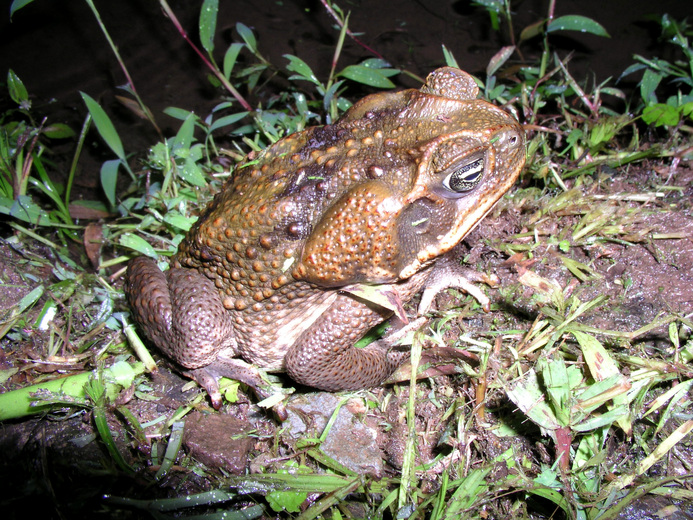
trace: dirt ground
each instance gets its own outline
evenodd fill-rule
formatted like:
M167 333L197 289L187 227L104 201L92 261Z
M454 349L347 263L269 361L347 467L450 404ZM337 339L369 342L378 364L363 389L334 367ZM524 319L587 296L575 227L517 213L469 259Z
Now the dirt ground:
M438 296L437 311L457 316L443 332L450 341L462 334L489 339L488 330L513 329L526 330L541 312L540 291L523 276L529 271L585 302L604 295L608 302L583 318L585 324L607 330L629 332L649 324L663 313L690 316L693 311L693 174L688 165L653 162L596 174L591 185L577 188L581 193L613 199L613 212L630 215L624 240L574 247L571 258L590 264L597 275L581 284L566 272L556 246L547 239L530 260L509 254L502 244L522 231L542 207L522 192L532 187L522 184L458 247L457 254L480 271L498 274L501 287L488 291L493 310L485 315L468 313L469 301L454 293ZM205 465L206 471L192 471L190 466L175 467L153 486L150 474L159 469L154 465L130 476L113 470L111 458L95 440L91 417L85 412L4 422L0 427L0 481L4 481L0 502L8 518L19 518L28 509L44 518L138 517L136 512L105 506L103 495L149 498L184 495L210 489L224 476L258 468L275 469L295 457L298 438L320 434L338 401L333 395L301 389L290 399L290 419L283 425L246 394L214 416L203 401L186 419L185 452ZM123 82L108 50L82 2L51 3L38 0L0 30L0 66L14 69L49 117L79 127L85 112L77 92L82 90L103 102L121 130L127 150L145 150L157 137L116 102L114 87ZM488 27L488 17L465 2L351 1L351 28L395 65L423 75L442 62L441 42L450 48L467 71L480 72L503 43ZM98 5L146 101L169 134L176 124L161 113L166 106L184 107L205 114L216 104L215 92L204 84L202 66L162 17L156 3L127 1ZM358 473L380 476L398 475L407 434L402 414L409 396L407 386L390 385L354 396L344 404L327 449L332 457ZM300 56L324 76L329 69L336 32L318 2L222 1L218 44L228 43L237 20L256 29L263 53L276 64L286 52ZM572 62L574 75L594 74L598 81L620 73L631 61L632 54L656 55L656 34L645 18L652 4L634 1L623 11L620 3L558 1L559 14L578 13L600 20L614 38L605 41L595 37L557 38L557 49L578 51ZM426 383L432 399L417 399L416 415L420 463L430 463L442 452L442 463L450 463L458 447L443 413L456 399L473 408L475 388L455 369L443 365L438 376ZM39 246L4 240L0 244L0 272L3 282L0 310L9 309L41 281L54 278L54 272L34 259L53 254ZM126 391L118 400L143 423L169 417L197 391L165 359L158 357L160 372L149 379L149 401ZM0 345L0 368L20 370L4 387L27 385L41 374L22 371L28 360L41 359L50 334L29 329L21 342L5 338ZM552 461L538 431L525 431L523 436L499 438L478 422L470 430L480 454L499 454L510 447L534 461ZM542 216L539 237L568 236L579 215L568 212ZM93 199L102 154L96 149L82 160L79 194ZM116 441L134 464L165 448L164 440L153 437L133 450L121 436ZM664 347L668 329L663 325L638 338L629 348L647 353ZM89 358L66 354L43 371L68 373L91 368ZM543 16L547 2L528 0L516 5L519 28ZM192 33L196 23L197 6L183 1L170 3ZM487 405L489 424L497 414L513 414L509 401L498 391ZM682 18L690 13L682 1L664 0L655 9ZM368 55L364 49L349 42L340 64L355 63ZM646 502L619 518L651 518L646 512L662 505ZM612 458L628 456L626 439L609 450ZM684 503L672 518L693 518L693 506ZM494 363L508 363L512 353L501 348ZM649 202L631 201L627 196L656 193ZM534 510L537 519L551 515L538 504ZM121 423L114 410L110 420L117 431ZM693 451L682 457L693 466ZM369 409L368 400L386 404ZM440 472L433 467L430 481Z

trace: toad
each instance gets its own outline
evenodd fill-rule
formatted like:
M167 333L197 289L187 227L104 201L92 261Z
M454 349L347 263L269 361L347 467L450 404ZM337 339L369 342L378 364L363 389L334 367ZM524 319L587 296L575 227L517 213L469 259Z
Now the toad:
M364 388L381 384L409 355L381 339L362 349L353 346L370 328L391 316L392 311L364 297L360 289L375 289L405 303L424 287L471 286L462 277L450 275L450 262L437 262L475 227L516 180L525 161L524 132L514 116L477 97L479 90L471 75L449 66L431 72L422 88L370 95L353 105L335 124L307 129L284 138L241 162L184 239L165 273L152 258L133 258L127 269L126 292L134 320L155 345L184 368L208 391L216 408L221 404L216 378L226 376L245 382L258 391L263 383L254 366L269 371L285 371L295 382L329 391Z

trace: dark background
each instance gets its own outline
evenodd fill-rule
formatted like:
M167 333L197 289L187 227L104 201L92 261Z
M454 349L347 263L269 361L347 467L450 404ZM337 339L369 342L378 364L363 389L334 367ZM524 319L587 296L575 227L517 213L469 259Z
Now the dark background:
M78 131L87 112L77 92L84 91L99 101L113 118L128 152L145 149L159 139L148 124L140 121L116 101L117 86L126 82L89 8L83 0L37 0L17 12L10 23L8 1L0 22L0 79L11 67L22 79L33 98L36 115L49 116L49 122L66 122ZM464 70L482 75L490 58L504 45L510 44L506 25L498 33L491 30L488 13L466 0L350 0L337 3L342 9L351 11L350 28L394 65L422 76L443 63L442 44L451 50ZM214 90L206 79L207 70L164 15L157 0L95 0L101 16L128 67L139 92L168 136L176 129L179 123L161 112L167 105L190 109L204 116L218 103L222 93ZM659 26L648 17L668 13L680 20L691 12L689 0L557 0L556 15L581 14L600 22L612 36L608 39L575 32L554 33L551 37L552 47L562 56L575 51L569 67L576 78L616 79L633 60L633 54L668 57L665 48L658 44ZM279 68L287 64L282 54L292 53L307 61L322 80L328 76L338 33L320 2L301 0L221 0L217 32L217 58L220 62L230 41L241 41L233 27L240 21L254 29L262 54ZM546 17L549 0L524 0L513 3L515 32ZM201 1L170 0L170 5L195 41ZM348 40L339 61L339 68L373 56L362 47ZM540 52L539 41L522 45L523 56L531 62ZM98 160L90 164L87 157L82 162L82 169L98 168ZM415 81L402 77L402 86L417 86ZM621 87L631 87L638 78L634 76Z

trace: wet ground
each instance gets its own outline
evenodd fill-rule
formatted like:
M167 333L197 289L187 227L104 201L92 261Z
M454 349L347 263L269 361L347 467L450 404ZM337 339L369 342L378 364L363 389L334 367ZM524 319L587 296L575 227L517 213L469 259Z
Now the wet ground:
M121 435L116 440L129 462L143 469L130 477L116 470L110 457L94 439L91 417L87 412L4 422L0 439L5 507L19 511L39 498L48 518L58 510L63 518L85 518L97 511L110 516L115 511L103 503L103 495L150 498L181 495L203 491L225 479L221 476L282 469L288 461L301 460L300 442L321 436L335 409L339 413L321 447L321 452L355 473L378 477L397 476L402 465L407 437L405 417L409 389L406 384L379 388L350 395L336 395L299 388L287 403L289 419L280 424L269 411L257 408L254 397L241 393L238 403L225 406L221 414L213 414L203 399L185 419L184 452L188 455L153 487L151 477L160 468L155 464L140 466L143 460L154 458L153 449L164 450L164 439L156 436L157 426L147 428L148 438L134 449ZM499 289L487 291L492 301L491 313L471 312L471 301L456 293L442 294L437 300L438 317L455 317L439 330L450 345L463 333L477 340L493 341L492 330L527 330L542 308L543 286L552 284L585 302L604 295L606 303L581 318L582 324L605 330L631 332L647 325L663 313L690 315L693 311L693 170L684 168L658 173L652 168L640 167L603 177L582 194L617 197L612 206L622 213L632 210L637 217L621 220L630 244L606 243L572 248L570 258L587 263L595 270L593 279L579 284L562 266L562 254L548 242L533 251L535 260L504 254L500 247L530 222L540 235L561 235L574 228L580 217L568 209L562 214L548 214L536 223L537 201L517 202L523 196L522 187L458 247L458 254L483 272L495 273L502 279ZM493 386L496 371L512 363L514 339L505 339L489 362L485 417L471 414L478 387L461 373L459 362L442 362L437 376L420 382L415 413L418 436L417 463L428 464L429 486L422 487L432 492L443 468L454 468L465 447L486 460L512 447L515 456L546 463L552 460L550 443L520 417L501 389ZM125 391L117 404L128 409L142 424L169 417L200 391L183 380L166 360L159 357L160 373L147 378L149 389L139 396ZM622 348L622 354L658 357L660 349L668 349L666 325L653 329ZM22 359L39 359L46 337L34 333L32 340L9 350L2 366L23 367ZM651 192L664 177L670 177L669 185L686 188L645 202L622 202L629 196ZM456 402L471 417L461 439L455 428L455 416L444 413ZM78 371L80 361L69 355L44 369L48 373ZM15 270L20 257L5 246L0 251L5 275ZM16 295L5 295L3 308L33 287L15 277ZM493 430L501 424L518 423L520 435L498 436ZM651 499L641 508L634 506L620 518L646 518ZM113 430L127 436L118 412L114 408L109 414ZM615 460L629 456L626 440L608 451ZM679 511L669 518L690 518L693 512L687 504L679 504ZM665 474L686 470L673 462L658 469ZM693 453L679 453L679 459L693 463ZM14 378L37 378L35 371ZM434 330L443 322L434 320L430 323ZM584 203L576 192L576 207ZM292 386L291 380L283 379L284 387ZM543 516L535 506L535 518ZM425 348L436 347L429 339ZM503 511L502 500L495 510ZM607 344L615 339L602 338Z

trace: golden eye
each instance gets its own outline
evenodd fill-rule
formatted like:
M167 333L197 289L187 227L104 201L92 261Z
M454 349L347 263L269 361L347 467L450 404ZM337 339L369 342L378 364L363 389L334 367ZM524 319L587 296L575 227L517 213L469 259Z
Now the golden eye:
M471 190L479 183L482 177L484 169L484 158L482 157L473 161L465 163L460 166L456 166L452 168L452 172L447 175L443 181L443 186L450 191L457 193L463 193Z

